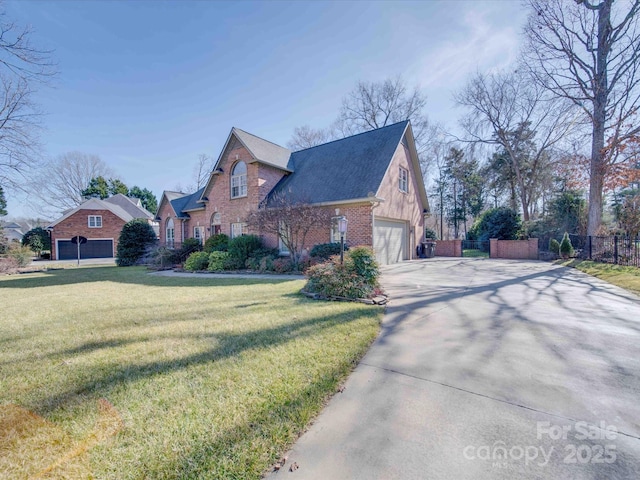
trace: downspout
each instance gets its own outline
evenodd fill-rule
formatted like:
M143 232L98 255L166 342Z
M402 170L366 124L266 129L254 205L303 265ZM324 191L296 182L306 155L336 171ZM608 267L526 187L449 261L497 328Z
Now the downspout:
M375 208L379 207L381 203L381 201L371 201L371 208L372 230L372 248L375 253L375 243L374 245L375 239L375 211L374 213Z

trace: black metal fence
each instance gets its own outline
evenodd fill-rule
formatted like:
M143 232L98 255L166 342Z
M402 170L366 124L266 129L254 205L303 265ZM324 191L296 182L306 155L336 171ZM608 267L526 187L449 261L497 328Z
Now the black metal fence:
M569 234L576 258L591 260L599 262L628 266L640 267L640 237L635 238L622 236L586 236Z
M488 241L464 240L462 240L462 250L478 250L483 252L488 253L490 248L490 242Z

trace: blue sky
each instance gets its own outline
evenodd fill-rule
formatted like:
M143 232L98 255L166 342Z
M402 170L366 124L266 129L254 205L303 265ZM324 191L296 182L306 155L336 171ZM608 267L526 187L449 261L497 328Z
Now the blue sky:
M52 157L73 150L99 155L127 184L150 188L159 198L162 190L188 184L199 153L217 157L233 125L285 146L295 126L325 127L336 118L342 99L359 80L378 81L401 74L409 85L419 85L427 95L430 119L454 127L458 113L451 99L452 92L461 86L470 73L507 67L517 55L519 36L526 14L518 0L486 1L353 2L209 1L42 1L6 1L7 16L20 24L30 24L34 29L33 42L53 50L60 72L52 87L39 90L37 100L46 114L42 138L46 155ZM29 215L18 198L9 196L9 216Z

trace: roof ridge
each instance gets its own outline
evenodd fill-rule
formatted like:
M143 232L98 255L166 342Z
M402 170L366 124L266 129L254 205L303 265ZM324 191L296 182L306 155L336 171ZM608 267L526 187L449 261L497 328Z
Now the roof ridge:
M358 133L345 137L320 144L305 148L306 149L297 150L291 153L296 153L308 150L326 145L340 141L356 137L362 135L392 127L398 125L402 123L408 123L410 120L409 119L398 122L392 124Z
M263 141L271 144L285 150L289 150L290 152L290 149L289 149L264 138L251 133L239 128L235 126L231 128L239 131L256 138Z

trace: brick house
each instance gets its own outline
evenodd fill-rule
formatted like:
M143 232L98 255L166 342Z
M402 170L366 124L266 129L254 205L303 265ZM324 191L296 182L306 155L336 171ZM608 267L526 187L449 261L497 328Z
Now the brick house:
M380 263L387 264L414 258L416 245L423 239L425 215L430 212L410 122L405 121L299 151L294 152L233 127L206 186L193 194L165 191L161 199L156 219L160 225L160 240L169 245L179 244L187 238L197 238L202 241L216 233L223 233L233 237L251 232L245 222L248 213L266 204L268 209L270 198L283 197L292 202L305 202L329 210L334 219L331 223L310 233L305 248L310 249L314 244L339 241L336 218L343 215L349 222L345 240L348 245L372 245ZM265 243L274 247L279 246L278 238L263 235Z
M81 259L92 258L115 258L119 236L124 224L133 219L138 218L147 219L157 232L157 223L153 221L154 215L143 208L139 199L131 198L119 194L105 199L91 198L75 208L67 211L62 216L47 227L51 235L51 258L58 260L77 259L77 246L71 242L72 238L79 235L87 238L87 243L81 245L80 252Z

